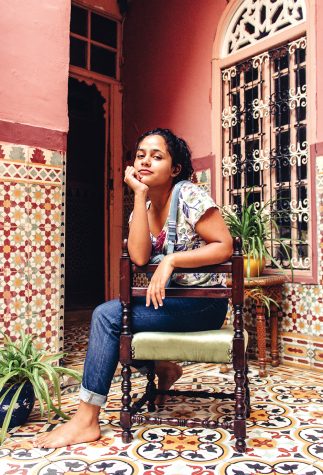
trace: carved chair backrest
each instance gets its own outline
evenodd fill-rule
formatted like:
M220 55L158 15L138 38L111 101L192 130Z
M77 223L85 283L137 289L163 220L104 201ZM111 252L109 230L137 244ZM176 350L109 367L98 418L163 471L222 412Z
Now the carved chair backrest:
M231 274L230 284L226 288L220 287L170 287L166 289L166 296L171 297L189 297L212 298L231 298L234 314L234 321L235 337L241 337L243 332L242 308L244 299L244 290L243 257L241 247L241 240L235 237L233 253L231 259L225 263L195 268L176 268L173 272L180 273L220 273ZM120 299L123 305L123 316L122 335L131 335L131 301L132 297L146 296L146 287L137 287L133 285L133 278L134 274L153 273L159 264L151 264L141 267L134 265L130 259L127 248L127 241L125 240L123 246L123 251L120 264Z

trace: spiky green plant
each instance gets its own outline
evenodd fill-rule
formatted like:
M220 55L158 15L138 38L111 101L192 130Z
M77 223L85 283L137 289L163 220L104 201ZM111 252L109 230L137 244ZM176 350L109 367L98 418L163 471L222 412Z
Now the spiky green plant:
M28 380L32 384L36 398L39 402L40 410L42 417L46 411L49 420L51 412L53 412L66 419L70 418L61 410L61 397L60 378L64 375L68 375L81 382L81 374L77 371L67 368L54 365L60 359L64 356L64 353L47 354L43 351L36 348L31 335L26 335L22 331L20 341L13 342L9 336L1 332L3 336L3 345L0 349L0 393L3 389L4 391L0 398L0 406L10 390L16 385L19 385L12 398L5 417L0 433L0 445L4 441L16 402L23 387ZM50 394L49 385L52 385L52 392ZM53 403L55 398L58 404Z
M256 304L264 305L266 307L268 314L268 316L270 316L271 310L271 304L275 305L278 309L280 306L276 300L266 295L261 287L254 287L256 288L247 289L246 292L246 297L250 297L251 299L255 301Z
M279 229L277 223L270 214L270 208L273 204L272 199L261 206L257 203L252 203L248 205L248 201L249 193L248 193L239 213L228 207L222 207L222 213L223 217L233 237L240 237L242 240L242 249L245 256L247 256L247 277L250 277L250 261L252 258L261 261L264 259L268 260L274 264L277 268L282 269L282 267L278 260L272 255L267 246L269 241L278 244L284 252L286 257L290 262L290 246L287 242L287 239L279 237Z

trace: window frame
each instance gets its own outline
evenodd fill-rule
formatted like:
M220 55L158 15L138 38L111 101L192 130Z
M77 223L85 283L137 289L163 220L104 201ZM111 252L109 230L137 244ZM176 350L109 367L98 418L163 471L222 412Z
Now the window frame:
M87 44L86 68L70 64L70 72L78 74L85 74L89 79L98 80L107 83L120 83L120 70L121 48L121 42L122 36L120 19L112 15L97 8L88 5L79 1L73 1L71 5L85 10L87 14L87 37L74 33L70 31L69 36L82 41ZM91 14L92 12L116 23L117 31L117 43L116 48L109 46L91 39ZM91 49L91 45L94 45L112 52L116 53L116 74L115 78L111 76L105 75L94 71L90 69L91 65L91 60L90 62L91 55L90 51Z
M311 7L310 2L306 1L307 12L306 20L295 26L289 27L274 35L270 36L221 59L221 53L229 24L238 7L242 4L242 0L232 0L225 9L219 22L213 46L212 59L212 112L211 117L212 133L212 152L215 157L216 174L212 177L215 182L215 198L217 203L222 203L223 186L222 181L222 123L221 114L223 109L222 96L222 71L267 51L291 42L303 36L307 36L307 50L312 52L307 57L307 71L315 71L315 28L307 28L307 24L315 24L315 8ZM316 155L315 146L316 134L316 106L315 102L316 78L314 74L308 74L307 79L307 117L308 133L307 139L309 146L308 169L308 195L311 220L309 228L309 239L310 245L309 254L311 258L311 270L294 270L293 282L308 284L318 283L318 261L317 238L317 214L315 178L315 161ZM265 273L271 273L276 271L267 268Z

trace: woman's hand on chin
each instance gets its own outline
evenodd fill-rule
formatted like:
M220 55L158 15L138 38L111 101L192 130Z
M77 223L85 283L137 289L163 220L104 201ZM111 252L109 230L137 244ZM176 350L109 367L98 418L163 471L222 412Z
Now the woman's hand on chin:
M165 297L165 286L174 269L173 259L173 255L171 254L166 256L159 264L151 279L150 283L147 289L146 300L146 306L150 306L151 302L156 310L158 307L163 305L163 300Z
M139 174L133 166L127 166L125 171L124 182L136 193L145 192L146 194L149 188L146 184L145 184L141 182L141 178Z

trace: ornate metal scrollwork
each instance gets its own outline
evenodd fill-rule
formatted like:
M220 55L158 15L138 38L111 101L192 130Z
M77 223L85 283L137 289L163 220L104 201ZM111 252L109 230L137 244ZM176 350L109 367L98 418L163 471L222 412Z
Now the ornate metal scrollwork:
M253 151L253 156L254 160L253 167L254 171L258 171L260 170L262 171L270 168L270 153L269 148L265 148L264 150L259 150L257 149Z
M257 68L261 66L264 62L268 62L270 58L269 54L270 53L266 52L252 58L252 63L254 68Z
M253 112L253 116L255 119L262 118L263 118L269 115L269 109L270 111L269 102L269 98L270 97L266 96L265 100L259 99L257 98L253 100L252 105Z
M228 68L222 71L222 79L223 81L227 81L231 80L232 77L236 77L237 71L236 67L234 66L230 68Z
M233 107L228 107L223 110L222 113L222 127L226 129L227 128L234 126L237 124L237 113L238 109L237 106L231 106Z
M308 143L309 142L305 141L300 144L299 141L296 145L292 143L289 147L289 154L290 152L289 161L290 165L294 166L297 162L297 166L299 167L303 164L304 165L308 163Z
M238 155L234 154L231 156L227 156L222 158L222 173L224 177L230 176L236 174L237 172L237 156Z
M309 205L307 197L306 199L302 200L291 200L290 203L290 218L292 222L297 222L295 221L301 222L301 221L305 222L309 222Z
M290 43L289 42L289 47L288 49L290 54L292 54L294 53L296 49L306 49L307 45L307 41L306 37L302 37L298 39Z
M236 214L237 213L239 208L237 204L226 204L228 205L224 205L223 208L226 211L230 213Z
M291 258L291 264L294 269L298 269L303 270L309 269L310 265L310 258L308 257L303 258L301 257L295 257Z
M295 88L293 88L289 89L289 105L290 109L294 109L297 107L306 107L307 103L306 83L302 87L298 86L295 92Z

